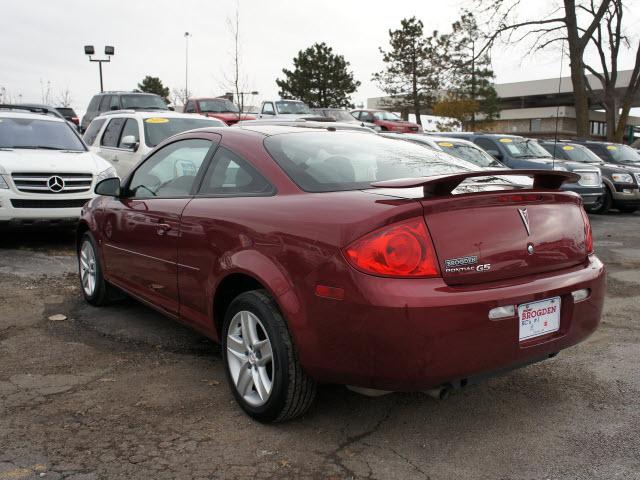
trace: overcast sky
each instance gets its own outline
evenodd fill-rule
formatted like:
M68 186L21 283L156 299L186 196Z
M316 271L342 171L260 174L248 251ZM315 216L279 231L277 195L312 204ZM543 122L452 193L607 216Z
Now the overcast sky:
M82 0L22 0L2 3L0 39L0 86L16 99L20 93L23 101L40 102L43 86L50 82L54 100L64 88L70 90L75 109L83 112L92 95L99 91L98 66L83 55L83 45L92 44L102 53L104 45L114 45L116 53L111 63L103 65L105 90L132 90L145 75L159 76L168 87L185 88L185 31L192 33L189 43L189 88L196 96L219 95L230 89L225 85L225 74L230 73L232 41L226 22L236 9L236 0ZM355 76L363 84L353 97L356 104L383 93L370 80L372 74L383 67L378 47L388 46L388 30L398 28L401 19L415 15L424 22L426 31L447 29L457 17L464 0L406 0L393 2L377 0L326 0L319 2L300 0L239 0L243 69L247 78L247 89L261 92L256 101L277 95L276 78L281 76L282 67L291 67L293 58L298 51L316 42L325 42L350 62ZM522 48L501 48L493 52L493 64L498 83L558 76L560 66L560 51L554 51L528 58ZM631 68L632 55L624 53L621 68ZM538 11L544 10L537 0L531 6ZM566 60L563 73L569 73Z

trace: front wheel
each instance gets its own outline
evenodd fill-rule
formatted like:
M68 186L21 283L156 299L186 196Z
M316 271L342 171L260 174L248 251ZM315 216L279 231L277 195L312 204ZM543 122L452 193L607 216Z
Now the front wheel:
M301 367L296 350L284 319L272 298L263 289L243 293L232 302L226 313L222 333L223 359L226 375L235 399L247 414L261 422L275 422L287 420L303 414L310 406L315 396L316 385L306 374Z
M87 302L95 306L99 306L107 304L123 296L117 289L104 280L101 264L97 253L95 241L91 233L87 232L83 236L78 252L78 258L80 282L83 295Z
M612 205L612 195L608 187L605 184L603 187L603 194L597 202L597 203L588 208L588 213L600 214L604 214L608 212Z

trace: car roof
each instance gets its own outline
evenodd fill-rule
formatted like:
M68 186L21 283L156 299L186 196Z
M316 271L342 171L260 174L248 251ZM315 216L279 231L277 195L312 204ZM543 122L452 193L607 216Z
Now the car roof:
M436 142L444 142L455 143L463 145L467 145L471 146L475 148L481 148L477 146L477 145L470 141L465 139L453 137L444 136L428 135L424 135Z
M248 127L261 126L278 126L290 128L302 128L324 130L341 130L364 131L368 133L372 132L371 128L361 126L353 123L330 121L317 121L301 119L291 120L248 120L239 122L236 126Z
M66 123L66 120L56 115L51 115L43 113L33 112L26 110L21 111L19 110L3 109L5 108L0 107L0 116L4 118L26 118L57 122L62 122Z
M266 136L270 136L289 133L300 133L306 131L328 132L339 131L344 132L344 131L369 134L374 133L371 129L365 128L335 128L337 123L329 123L318 122L317 126L311 127L307 125L305 126L288 125L260 124L257 121L254 125L252 121L242 122L242 125L237 125L232 127L227 131L241 130L258 133ZM341 124L347 126L352 126L349 124Z
M213 118L199 115L177 112L169 110L156 110L152 109L148 110L117 110L104 112L96 116L95 118L111 118L120 116L130 118L139 118L143 119L150 118L190 118L210 120L214 122L221 122L220 120Z

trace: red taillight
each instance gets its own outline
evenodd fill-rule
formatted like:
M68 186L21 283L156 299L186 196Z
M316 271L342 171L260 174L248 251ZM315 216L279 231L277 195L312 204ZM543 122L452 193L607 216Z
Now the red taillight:
M585 247L588 255L594 253L593 236L589 218L585 210L583 208L581 212L582 214L584 223L585 235Z
M436 277L440 275L437 259L432 241L422 218L416 218L379 229L355 241L344 250L347 260L356 268L366 273L394 277Z

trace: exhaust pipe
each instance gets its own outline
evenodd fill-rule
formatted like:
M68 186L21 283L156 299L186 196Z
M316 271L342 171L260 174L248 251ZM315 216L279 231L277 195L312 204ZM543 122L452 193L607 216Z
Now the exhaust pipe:
M446 400L449 396L453 387L446 385L444 386L422 391L427 395L437 400Z

